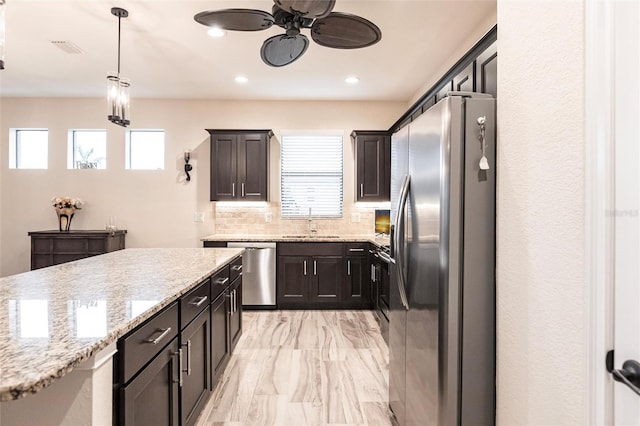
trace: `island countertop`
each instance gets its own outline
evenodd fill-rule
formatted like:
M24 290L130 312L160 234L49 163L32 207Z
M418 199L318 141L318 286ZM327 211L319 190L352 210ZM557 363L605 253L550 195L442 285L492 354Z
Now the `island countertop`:
M11 276L0 278L0 401L17 399L42 389L124 335L240 255L244 249L226 248L191 248L151 249L127 249Z

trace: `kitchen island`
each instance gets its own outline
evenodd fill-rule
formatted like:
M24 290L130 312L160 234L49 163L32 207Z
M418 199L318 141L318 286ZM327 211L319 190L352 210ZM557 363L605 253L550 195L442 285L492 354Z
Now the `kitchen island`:
M0 278L0 402L0 425L17 424L111 424L112 359L118 339L162 310L242 254L243 249L221 248L188 249L128 249L7 277ZM89 370L79 381L73 374ZM75 388L79 395L70 395ZM33 420L36 415L45 416Z

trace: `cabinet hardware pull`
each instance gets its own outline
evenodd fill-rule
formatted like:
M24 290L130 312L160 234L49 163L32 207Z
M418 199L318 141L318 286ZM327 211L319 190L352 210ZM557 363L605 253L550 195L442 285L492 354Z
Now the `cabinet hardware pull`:
M191 374L191 340L188 340L186 344L182 344L183 347L186 347L187 351L187 363L186 370L181 370L185 372L190 376Z
M177 381L174 378L173 383L178 383L181 388L183 385L183 380L182 376L183 368L182 353L182 349L180 348L179 347L178 352L174 352L173 355L177 355L178 357L178 363L179 377Z
M349 251L352 252L364 252L364 248L350 248Z
M234 289L234 313L238 312L237 311L237 289Z
M361 182L360 187L360 197L362 198L364 197L363 192L363 185Z
M232 197L235 197L235 183L232 183Z
M352 261L348 260L348 276L351 276L351 262Z
M313 273L315 277L317 274L317 263L314 259L313 264L313 268L314 272Z
M196 298L190 302L188 303L196 307L200 307L208 298L209 297L205 295L198 298Z
M237 271L241 271L242 269L242 265L234 265L232 268L232 270Z
M216 284L221 285L225 285L229 280L229 278L219 278L216 280Z
M371 281L375 283L376 281L376 272L375 267L372 263L371 268L371 272L370 270L371 276Z
M307 260L303 261L303 273L306 277L307 273L307 261L305 261Z
M232 316L235 315L235 290L231 291L231 314Z
M241 197L244 198L245 196L245 183L243 183L245 182L241 183Z
M233 316L233 296L232 292L230 292L224 296L229 300L229 309L228 314L229 316Z
M162 333L154 339L152 338L153 334L147 339L144 341L147 343L151 343L155 345L157 344L165 337L170 333L171 329L171 327L167 327L169 328L161 329L155 329L154 334L158 332Z

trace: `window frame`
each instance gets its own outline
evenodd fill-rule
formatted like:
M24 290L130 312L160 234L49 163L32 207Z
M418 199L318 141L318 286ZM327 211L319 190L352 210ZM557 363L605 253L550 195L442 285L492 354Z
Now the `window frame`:
M281 132L280 163L280 189L281 201L280 215L281 219L307 219L311 218L318 219L342 219L344 216L344 186L345 182L344 173L345 145L345 132L342 130L287 130ZM311 214L306 213L292 214L286 214L288 209L285 206L284 194L287 191L285 187L285 180L288 173L284 171L285 165L285 155L283 151L286 147L287 140L292 138L309 139L335 138L340 148L339 152L340 172L333 175L334 177L339 178L339 190L339 200L336 200L336 210L339 212L335 214L329 214L323 213L319 214L315 213L311 209ZM308 163L304 163L307 171L300 176L308 176L312 178L321 178L327 175L317 171L309 174ZM300 211L309 209L305 199L306 206L301 207ZM308 155L317 159L317 154L312 153Z
M49 138L49 128L10 128L9 149L9 169L26 170L48 170ZM22 159L21 161L20 155L22 150L18 147L21 141L21 132L46 132L46 143L45 145L46 149L45 162L43 167L21 167Z
M125 152L125 170L151 171L164 171L166 167L166 130L162 129L128 129L126 133ZM139 133L152 133L162 133L163 136L162 141L162 168L136 168L132 167L132 134Z
M106 129L69 129L68 132L67 159L67 170L103 170L107 169L107 145L108 137ZM104 150L105 154L104 159L104 167L77 167L76 150L76 132L102 132L104 135Z

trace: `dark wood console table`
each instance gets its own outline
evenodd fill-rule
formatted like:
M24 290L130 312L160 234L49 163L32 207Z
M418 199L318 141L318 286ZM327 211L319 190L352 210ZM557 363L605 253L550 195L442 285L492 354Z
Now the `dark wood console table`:
M125 238L126 230L109 231L105 230L82 230L60 231L49 230L51 231L33 231L27 233L31 238L31 270L68 262L117 250L125 249Z

